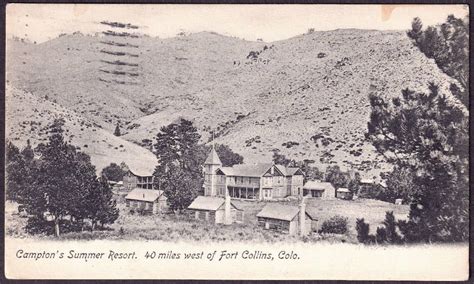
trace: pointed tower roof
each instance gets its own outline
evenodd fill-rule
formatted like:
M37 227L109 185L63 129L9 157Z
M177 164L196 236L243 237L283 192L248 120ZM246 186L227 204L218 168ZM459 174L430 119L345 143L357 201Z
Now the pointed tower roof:
M221 161L213 145L211 151L204 164L218 165L222 165Z

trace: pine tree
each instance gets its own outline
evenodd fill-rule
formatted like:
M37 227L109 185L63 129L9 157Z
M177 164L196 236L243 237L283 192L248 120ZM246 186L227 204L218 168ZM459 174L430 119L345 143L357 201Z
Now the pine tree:
M404 234L409 236L410 241L424 241L445 240L450 241L467 240L469 233L468 221L469 217L468 154L469 137L468 132L468 116L462 106L450 102L446 95L441 94L435 84L429 84L429 94L415 92L407 89L402 91L402 96L394 99L390 102L385 101L381 95L371 94L370 99L372 110L371 117L368 126L368 137L378 151L390 162L413 173L414 190L410 194L410 207L409 224L403 224L399 229L406 228Z
M416 46L429 58L433 58L440 69L449 76L457 80L461 87L456 84L451 84L451 91L467 108L469 101L469 18L462 19L449 15L446 21L440 25L436 26L430 26L423 30L420 18L415 18L412 23L412 29L406 33L413 41Z
M86 214L84 206L77 206L82 204L86 193L90 190L91 182L96 179L94 166L90 163L90 157L85 154L77 152L75 147L66 143L63 136L63 129L64 121L56 119L50 127L50 136L47 145L39 145L36 149L41 155L37 168L34 168L32 183L26 195L25 202L28 213L33 214L30 219L32 226L36 220L42 220L45 213L50 214L54 221L54 229L56 236L59 236L61 223L66 216L71 217L71 222L85 217Z
M83 202L83 206L86 212L86 217L91 220L92 226L93 231L98 223L103 227L104 225L113 223L117 219L119 215L119 211L116 207L116 202L113 198L113 194L111 189L106 179L100 179L91 181L92 184Z
M25 188L28 184L28 174L25 161L23 156L18 148L14 144L9 141L7 141L5 150L6 158L5 173L6 171L6 198L9 200L17 201L21 202L22 197L24 194Z
M228 146L224 144L217 144L215 148L218 155L221 160L223 166L226 167L230 167L237 164L242 164L244 158L240 154L233 152L231 148ZM210 150L208 146L206 151L208 154Z
M180 211L186 208L191 202L202 185L203 179L201 168L202 160L200 153L200 148L198 144L200 136L190 120L181 119L180 121L161 128L161 132L157 134L155 147L156 151L156 155L160 163L155 169L154 173L156 186L164 191L170 205L171 209Z

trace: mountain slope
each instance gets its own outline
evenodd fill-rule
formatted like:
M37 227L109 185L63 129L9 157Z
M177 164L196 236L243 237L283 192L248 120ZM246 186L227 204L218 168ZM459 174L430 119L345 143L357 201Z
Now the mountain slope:
M99 36L69 35L38 45L9 41L7 48L8 81L19 88L24 89L41 98L47 97L66 108L73 109L82 116L111 132L119 121L122 125L123 139L141 144L143 139L153 139L160 127L182 117L194 120L205 142L209 140L211 131L216 132L216 142L226 144L243 155L248 162L269 161L272 149L279 149L282 153L299 160L311 159L321 168L334 164L362 171L363 176L372 177L385 167L375 153L373 147L364 140L370 109L368 98L369 92L378 92L388 96L396 96L405 87L426 91L429 80L438 83L445 89L451 80L438 69L436 64L418 51L402 31L336 30L308 34L273 43L251 42L207 32L167 39L144 37L137 40L138 49L136 85L114 84L103 82L103 60L111 60L99 51L104 47Z
M87 119L78 115L74 112L54 103L17 89L13 87L7 86L6 97L6 137L15 144L20 147L25 146L26 140L29 139L33 145L47 142L47 126L55 119L64 119L65 123L64 127L66 140L77 147L82 151L91 156L91 161L96 167L98 174L106 166L113 162L119 164L123 161L133 169L140 171L153 171L156 162L156 158L152 153L137 145L115 136L109 132L102 129Z

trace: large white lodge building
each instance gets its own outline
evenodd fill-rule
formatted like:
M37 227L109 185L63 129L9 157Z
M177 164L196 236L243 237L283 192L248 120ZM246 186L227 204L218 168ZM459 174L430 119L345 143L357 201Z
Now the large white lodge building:
M225 197L226 189L231 198L246 199L267 200L277 198L281 198L289 196L303 196L303 191L304 173L298 168L286 167L269 163L261 163L250 165L235 165L232 167L223 167L220 158L213 147L203 166L204 175L204 196L216 196Z

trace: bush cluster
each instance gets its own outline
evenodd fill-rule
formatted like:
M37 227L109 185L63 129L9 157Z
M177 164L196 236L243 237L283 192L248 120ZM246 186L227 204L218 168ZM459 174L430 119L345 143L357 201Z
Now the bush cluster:
M336 215L325 221L323 223L319 232L320 233L344 234L348 231L348 226L347 228L348 220L348 219L339 215Z

